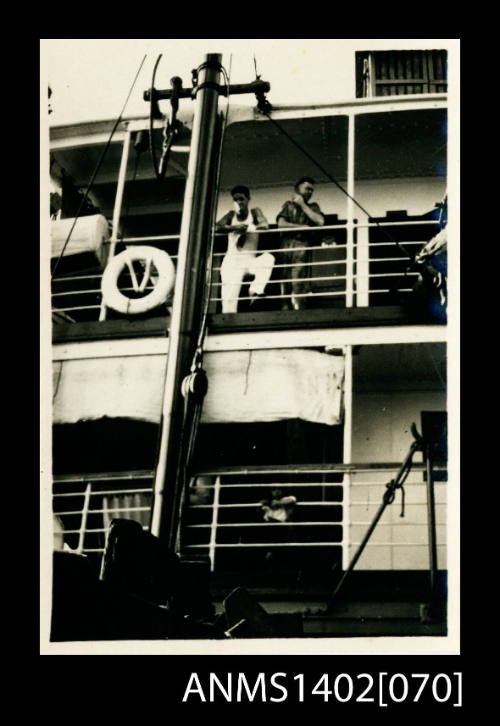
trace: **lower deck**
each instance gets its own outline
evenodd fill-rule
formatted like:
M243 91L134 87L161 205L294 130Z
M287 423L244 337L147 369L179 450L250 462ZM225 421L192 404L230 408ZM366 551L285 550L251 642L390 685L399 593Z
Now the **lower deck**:
M227 621L226 599L241 587L261 609L272 637L446 636L448 629L446 594L449 543L456 498L447 496L449 486L457 487L453 477L447 482L446 461L435 474L434 497L438 590L430 612L428 489L424 462L418 453L402 494L386 510L361 557L328 613L329 598L373 520L388 484L395 475L412 442L411 423L421 430L425 419L442 424L448 407L446 391L447 360L446 329L442 325L397 325L397 310L379 309L379 314L393 314L393 324L371 326L360 310L338 310L335 314L352 316L346 328L323 325L304 327L304 315L324 315L324 311L282 311L288 325L267 332L265 321L270 312L240 313L221 322L234 328L217 333L217 315L206 341L205 365L220 375L222 361L242 356L235 369L248 375L235 383L262 403L258 363L261 352L266 350L266 366L280 362L273 375L288 407L279 420L263 421L263 405L245 409L247 420L239 418L239 399L218 401L216 374L208 397L198 437L197 463L185 501L181 527L181 559L193 565L210 592L211 618L227 633L245 617ZM63 528L61 546L84 558L98 580L109 527L114 519L132 520L149 532L162 385L169 339L158 332L165 319L147 321L112 320L68 326L74 334L67 337L59 324L53 348L54 402L53 438L54 510ZM338 371L342 397L337 399L317 381L306 399L306 409L293 403L311 372L301 366L308 355L318 356L330 372ZM268 518L274 498L291 511ZM259 324L251 331L238 328L245 314ZM260 637L240 624L231 637ZM68 607L86 594L66 595Z

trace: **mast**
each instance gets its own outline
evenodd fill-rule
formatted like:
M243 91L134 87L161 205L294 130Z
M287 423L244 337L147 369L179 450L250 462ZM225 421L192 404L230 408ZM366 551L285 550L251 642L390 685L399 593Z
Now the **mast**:
M212 231L210 227L216 192L217 149L220 127L218 120L218 98L220 90L221 54L208 54L199 70L194 116L180 236L176 279L169 335L169 347L162 410L159 452L154 482L151 533L166 541L171 550L175 549L183 484L182 470L183 449L181 445L183 434L184 400L181 390L182 381L189 373L196 347L200 324L202 291L205 281L208 240Z

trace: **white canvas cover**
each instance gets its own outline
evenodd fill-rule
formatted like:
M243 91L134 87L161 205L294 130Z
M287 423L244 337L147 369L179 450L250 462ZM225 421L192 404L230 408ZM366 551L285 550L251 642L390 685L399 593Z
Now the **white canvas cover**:
M109 227L106 218L102 215L91 215L78 218L75 225L68 243L64 251L64 256L79 254L87 252L94 252L97 258L101 261L103 252L102 245L109 237ZM51 221L51 258L58 258L61 254L74 221L74 217Z
M333 425L342 422L342 396L344 373L344 357L318 351L303 349L282 349L276 350L232 351L205 353L204 366L208 376L209 388L203 404L202 423L247 422L266 422L297 418L312 422ZM53 415L55 423L68 423L105 417L124 417L158 423L160 420L166 362L165 355L143 355L60 361L54 362Z

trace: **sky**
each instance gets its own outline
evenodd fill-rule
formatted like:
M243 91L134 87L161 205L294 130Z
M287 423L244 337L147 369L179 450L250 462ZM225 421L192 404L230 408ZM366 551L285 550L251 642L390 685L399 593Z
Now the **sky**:
M271 82L271 90L268 96L270 103L286 105L324 103L351 100L355 97L355 50L448 48L458 45L458 39L41 39L42 88L46 78L52 89L50 124L55 125L116 118L120 112L142 60L146 57L126 108L124 116L146 116L149 111L142 92L150 87L154 64L158 55L163 54L157 73L156 88L169 88L171 76L180 75L186 88L191 86L191 70L201 63L208 52L223 53L223 63L230 74L231 83L246 83L255 79L254 54L261 79ZM238 96L238 104L255 105L255 96Z

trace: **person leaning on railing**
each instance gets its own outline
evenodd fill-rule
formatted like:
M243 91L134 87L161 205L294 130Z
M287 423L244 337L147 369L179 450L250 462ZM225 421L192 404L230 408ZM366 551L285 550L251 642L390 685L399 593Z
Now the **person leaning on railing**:
M216 231L228 232L228 248L221 265L221 281L222 313L236 313L240 291L245 275L253 275L254 279L249 287L250 305L259 297L263 296L265 288L270 279L275 261L274 256L270 252L257 253L259 235L255 231L262 229L267 229L269 224L259 207L249 209L250 192L247 186L239 185L230 190L234 205L234 210L230 211L219 220L216 225Z
M415 257L414 265L414 269L419 272L420 278L413 290L418 291L423 284L432 293L439 295L440 303L442 307L446 305L447 299L447 226L444 226L436 235L429 240Z
M280 255L281 264L292 265L291 267L282 267L281 281L281 292L284 297L282 304L282 309L289 309L291 296L291 307L296 310L306 308L306 299L301 296L310 292L310 284L307 280L308 272L309 251L307 248L310 244L308 232L287 232L282 235L281 250L291 250ZM301 177L295 185L295 193L291 199L285 202L277 217L277 223L280 228L290 228L308 226L324 226L324 217L319 206L316 202L308 203L314 191L314 180L309 177Z

